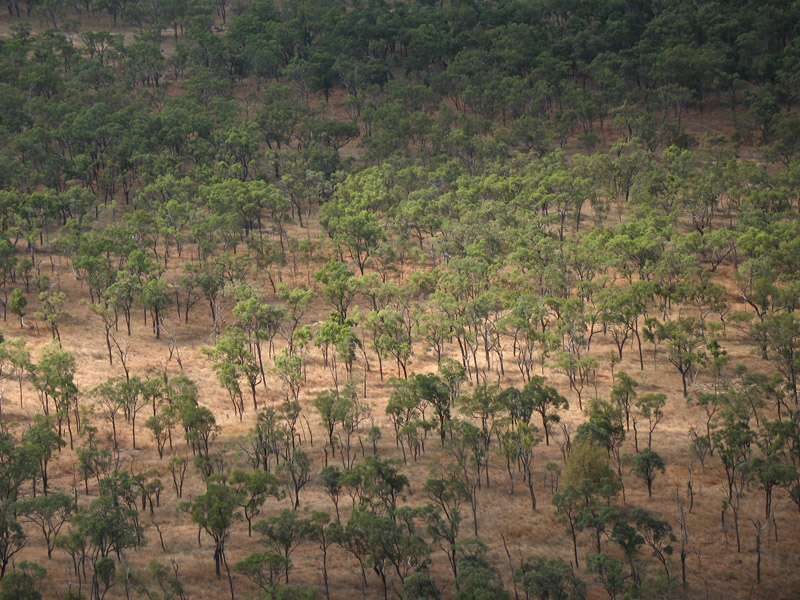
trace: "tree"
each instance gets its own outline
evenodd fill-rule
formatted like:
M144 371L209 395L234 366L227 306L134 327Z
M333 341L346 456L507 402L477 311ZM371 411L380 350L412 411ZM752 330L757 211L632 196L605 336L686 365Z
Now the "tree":
M459 556L458 540L462 518L460 510L461 505L470 499L470 491L467 485L459 479L454 477L449 477L445 479L428 479L424 487L426 494L432 502L423 513L429 534L435 542L446 555L454 576L454 581L458 589L459 578L458 574Z
M139 577L137 582L139 591L144 593L148 599L171 600L188 600L188 593L186 593L184 585L179 576L179 565L173 560L170 568L157 560L153 560L148 564L149 582L142 576Z
M41 529L46 543L48 559L52 559L52 552L55 546L57 537L64 524L69 520L76 507L74 499L61 492L38 497L17 503L17 509L26 519L35 524Z
M311 479L312 471L312 460L304 451L298 449L282 463L276 468L276 473L289 492L295 510L299 509L300 503L299 494Z
M47 571L36 563L25 561L21 561L14 572L9 573L5 575L0 583L0 600L42 600L42 595L40 589L47 576Z
M430 575L424 572L418 572L411 575L404 580L404 600L439 600L441 597L441 592Z
M17 519L14 503L4 499L0 504L0 581L4 578L8 564L16 554L22 550L26 543L26 537L22 527Z
M240 489L237 497L241 499L243 512L248 524L248 536L252 535L252 521L261 511L263 505L269 497L279 499L283 496L278 488L279 481L269 472L258 470L248 473L237 469L232 473L230 483Z
M13 435L9 432L4 423L0 421L0 500L12 502L17 501L22 487L28 480L35 477L37 473L37 463L36 458L30 447L18 444Z
M52 338L61 342L60 331L59 326L61 322L69 313L62 309L67 297L65 292L54 292L46 290L39 293L39 298L42 305L42 309L34 314L34 318L45 322L51 329Z
M323 292L326 299L335 311L340 324L345 323L351 303L357 292L357 280L353 279L353 274L343 262L332 259L315 274L315 279L323 285Z
M546 445L549 445L549 435L552 423L558 423L560 418L557 412L560 409L568 410L569 406L568 401L553 388L545 385L545 377L533 376L523 389L520 400L524 403L531 405L533 409L540 414L542 421L542 425L545 435Z
M610 597L614 600L619 593L623 591L625 583L625 578L622 571L623 565L617 559L610 555L601 553L590 555L587 559L587 571L595 575L599 580Z
M115 450L118 446L116 420L118 412L123 409L123 405L120 390L121 378L111 378L90 392L98 399L98 404L102 412L103 416L107 418L112 427L112 438Z
M658 471L665 473L665 467L663 459L649 448L647 448L640 453L636 454L633 458L633 465L632 472L639 477L646 483L649 497L652 497L652 485Z
M163 311L173 303L172 298L169 292L169 285L167 281L159 278L150 278L142 287L140 298L140 302L145 310L150 312L153 331L157 339L160 339L161 333L163 326Z
M626 421L626 429L630 431L630 415L631 409L636 400L636 389L638 382L623 371L619 371L614 377L617 383L611 391L611 400L621 408L625 415Z
M312 600L316 595L312 592L304 592L294 586L285 586L280 584L280 575L286 569L291 568L291 561L275 552L252 553L245 560L237 562L234 566L235 571L243 575L261 589L264 595L258 597L270 600Z
M561 559L550 559L538 556L532 556L525 560L515 572L515 579L521 583L527 596L544 600L583 600L586 596L586 584L574 574L570 565Z
M77 566L82 560L78 556L88 558L92 576L92 593L94 597L102 597L99 584L104 583L106 591L112 584L116 567L111 556L112 552L120 559L125 549L141 547L146 541L135 507L135 498L130 477L121 478L116 471L111 477L101 481L101 495L88 506L76 512L71 523L72 530L69 536L59 538L61 547L73 555L73 563ZM83 570L79 568L75 571L80 583L82 575L77 570Z
M279 515L257 523L255 527L272 550L283 557L285 581L288 585L289 579L290 556L300 543L304 541L310 534L312 529L312 521L299 518L296 510L283 509Z
M319 414L321 423L327 434L328 438L328 444L334 457L336 445L335 440L335 429L340 419L339 414L340 407L339 398L339 393L335 390L329 390L319 394L312 404Z
M323 348L323 359L325 366L329 368L336 388L339 386L339 361L344 362L346 377L351 378L357 350L363 346L355 331L357 318L347 318L344 322L340 322L337 313L331 313L330 318L321 325L315 343ZM330 347L334 348L335 352L330 352Z
M666 396L663 394L648 394L640 398L636 399L635 404L642 416L648 420L648 439L647 448L651 450L652 444L652 435L656 427L664 417L662 409L666 402ZM638 453L638 432L636 419L634 418L635 443Z
M614 456L617 466L617 474L622 485L622 478L621 465L622 461L621 450L626 435L623 420L622 410L615 404L601 400L593 400L589 408L590 419L579 426L576 436L576 442L593 444L606 450L608 456ZM624 485L622 487L624 499Z
M27 305L27 299L20 288L16 288L12 293L9 303L12 313L16 315L19 319L21 329L25 326L24 320L25 312Z
M478 534L478 515L477 510L478 504L477 491L480 487L482 472L486 465L485 455L486 450L477 427L465 421L456 420L451 422L450 429L452 436L447 446L447 451L452 461L451 468L454 476L458 478L466 484L469 491L469 498L473 519L473 527L476 538Z
M17 379L20 398L20 407L23 407L23 389L22 382L23 376L26 371L31 371L32 365L30 359L30 354L26 346L25 340L22 336L14 340L6 340L0 343L0 353L9 360Z
M241 420L243 416L243 400L239 380L244 379L247 383L252 395L254 410L258 410L256 388L261 381L261 369L256 358L246 347L246 339L243 331L237 328L231 328L222 336L218 338L216 347L212 349L203 348L203 353L215 360L214 369L222 386L227 389L234 407L234 412Z
M247 294L252 294L237 303L232 312L239 321L239 325L247 335L250 351L255 351L261 373L262 382L266 384L266 375L263 363L263 345L266 340L268 347L268 353L271 358L274 353L274 339L287 315L285 308L268 305L263 299L260 291L245 288Z
M66 417L71 443L73 433L72 429L73 417L77 429L80 434L80 414L78 408L78 389L74 381L76 366L75 357L54 342L45 348L39 362L32 370L34 386L38 392L44 415L50 415L50 401L54 403L59 436L61 434L63 421Z
M705 340L705 324L701 321L691 317L687 317L661 324L657 324L654 333L657 340L667 342L667 354L670 361L682 376L683 392L684 397L688 397L687 380L693 380L695 370L705 363L706 357L703 347Z
M671 527L668 523L657 518L644 509L638 508L631 511L631 517L636 528L639 533L663 567L668 581L670 580L670 575L668 559L673 553L673 548L672 544L676 539Z
M409 488L409 479L401 473L395 461L388 459L382 459L376 455L365 457L364 463L360 467L363 482L362 487L362 500L370 505L373 511L392 516L398 511L398 503L403 493Z
M411 325L405 317L408 311L401 311L388 308L371 312L368 317L365 326L373 331L373 342L372 347L379 356L379 367L382 374L383 366L383 359L391 357L396 360L398 377L408 378L407 364L412 355L412 348Z
M758 487L764 491L765 495L765 519L768 520L772 515L772 498L773 492L777 487L785 486L797 476L797 470L792 466L788 465L782 463L777 455L771 452L765 458L759 457L753 457L750 462L746 467L748 473L748 477L755 482Z
M168 441L171 445L172 428L177 420L174 407L168 406L164 406L157 415L153 415L146 420L144 425L152 434L156 443L159 458L163 458L164 449Z
M540 437L536 435L538 429L534 426L519 422L516 428L505 430L498 436L500 446L499 453L505 458L511 485L511 494L514 490L515 470L521 470L523 475L523 481L527 483L531 499L532 509L536 510L536 499L534 487L533 472L534 448L540 441Z
M149 399L146 394L146 382L142 381L138 376L133 376L128 380L124 381L120 379L116 382L119 401L126 418L131 423L132 441L132 445L135 450L136 447L136 421L139 413L148 403Z
M66 444L56 431L52 417L44 415L35 415L33 425L22 435L22 441L29 449L30 455L35 459L38 466L38 472L42 477L42 486L45 497L48 493L48 465L51 460Z
M334 531L337 530L339 521L337 513L337 526L330 525L330 515L326 512L314 511L312 515L308 534L309 538L317 542L322 553L323 579L325 590L327 600L329 600L330 596L328 572L328 551L330 547L334 542Z
M750 461L752 450L751 446L755 440L755 435L750 426L750 417L748 408L736 394L729 394L727 398L728 402L716 417L712 437L713 446L717 455L722 463L726 476L726 482L727 502L733 510L734 516L734 525L737 538L737 550L740 550L739 519L740 500L745 482L746 469L742 467Z
M192 521L214 541L214 554L215 570L217 577L221 577L221 566L225 567L228 577L232 600L234 600L233 583L225 554L225 545L230 535L234 520L239 516L235 509L241 505L239 490L210 477L206 493L199 496L191 503L187 502L179 504L180 510L189 514Z
M375 167L350 176L337 188L337 192L331 200L324 205L320 221L321 225L337 245L346 249L362 276L367 263L378 244L385 239L385 231L378 221L376 211L379 204L387 202L387 196L391 196L391 190L387 189L389 183L384 180L384 174ZM332 125L336 121L329 121Z
M577 525L582 499L576 487L572 485L568 485L563 488L561 492L552 495L552 502L556 509L556 513L559 517L559 521L567 525L573 544L573 551L576 568L579 566L577 550L577 536L579 532Z
M577 534L584 529L591 528L595 530L596 547L599 553L601 534L610 523L614 514L608 503L622 491L622 483L618 475L607 464L602 448L586 442L581 442L574 446L567 462L562 491L554 495L552 501L562 522L568 525L573 543L574 558L578 566L577 545Z
M182 403L179 409L179 419L185 431L185 439L190 443L194 454L204 457L208 457L210 450L210 444L215 439L219 432L215 417L209 409L198 405L196 400Z
M287 351L290 356L296 354L296 334L298 331L299 325L310 303L318 295L312 290L307 290L300 288L296 288L288 289L282 286L278 286L277 292L279 297L287 304L287 317L283 322L281 327L283 334L287 341L288 347Z
M77 473L84 479L85 493L89 494L88 485L89 477L94 477L99 485L102 477L106 475L111 465L111 451L105 448L98 448L97 432L96 428L88 424L84 428L82 434L84 441L82 445L76 448L77 462Z
M438 374L415 374L412 379L415 392L421 400L432 405L436 416L439 422L439 431L442 444L445 442L446 426L451 419L451 410L458 396L462 385L466 380L466 371L459 365L453 361L443 361Z
M343 486L343 472L337 467L329 465L324 467L321 472L321 477L323 488L334 504L335 508L337 522L340 521L339 504L339 499Z
M767 351L767 357L785 378L795 401L795 406L800 406L800 397L798 393L798 378L800 374L800 316L795 312L783 312L768 316L754 326L756 338L765 340Z
M284 385L284 394L286 402L291 402L298 403L301 390L305 382L305 378L303 374L303 369L306 359L302 356L290 354L285 348L275 359L275 365L273 371L278 377Z
M484 558L488 549L485 544L477 538L471 538L462 544L462 555L458 564L459 578L457 584L458 591L456 595L456 600L478 600L486 598L491 598L497 600L504 600L508 598L508 594L503 587L499 572Z

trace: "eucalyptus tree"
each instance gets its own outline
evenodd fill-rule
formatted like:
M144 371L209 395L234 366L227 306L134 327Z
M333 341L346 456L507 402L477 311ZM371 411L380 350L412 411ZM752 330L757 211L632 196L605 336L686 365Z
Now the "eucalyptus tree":
M764 340L766 347L766 357L778 370L785 379L794 400L795 407L800 407L800 397L798 393L798 380L800 376L800 319L796 312L785 312L768 316L754 327L757 337Z
M512 351L518 369L523 379L526 383L531 379L536 360L535 354L537 345L544 351L545 339L543 326L550 312L546 305L541 301L541 297L530 291L524 290L506 295L506 305L510 310L499 322L500 330L513 336Z
M356 327L358 323L358 312L341 322L337 313L331 313L330 318L321 324L319 331L316 337L316 344L322 348L324 366L329 367L335 388L339 388L339 364L344 363L346 379L351 379L357 350L363 346L361 339L356 335Z
M371 346L378 356L380 373L383 378L383 358L391 358L395 360L397 368L397 376L409 377L407 366L413 354L412 350L413 342L412 332L413 324L408 321L402 312L391 308L384 308L380 310L371 312L363 325L373 331L373 342Z
M358 291L357 282L347 265L342 262L331 259L315 274L315 279L323 285L323 294L335 312L336 316L340 323L344 323L348 316L348 312Z
M22 501L17 503L16 507L25 520L35 524L42 532L47 549L48 559L52 559L52 552L56 545L57 538L62 528L70 519L77 507L74 499L71 496L58 492Z
M647 449L652 449L652 436L657 426L664 417L663 409L666 402L666 396L663 394L647 394L636 399L635 404L638 413L645 419L647 419L648 429L648 434ZM638 436L637 421L634 416L635 446L638 453Z
M263 506L269 498L281 499L282 495L278 487L279 483L276 477L269 472L257 469L249 473L238 469L231 474L230 484L238 488L243 514L248 524L248 536L252 536L252 520L261 513Z
M622 483L618 475L608 465L602 448L595 446L591 443L582 442L575 445L568 460L562 490L553 496L552 500L560 521L568 526L568 530L572 538L575 564L578 566L577 535L586 528L594 528L596 548L600 548L601 535L610 524L610 519L613 515L609 504L622 490Z
M247 335L250 351L256 355L261 373L262 382L266 385L266 381L263 356L263 344L267 342L268 356L272 357L274 350L274 340L281 327L283 321L286 317L286 312L284 308L279 306L272 306L266 302L261 293L256 290L247 290L244 294L248 296L242 299L234 306L232 313L237 318L239 326Z
M450 467L452 474L464 483L469 491L469 498L473 520L474 535L478 536L478 500L477 493L481 486L481 477L486 466L486 448L482 441L479 429L468 422L457 420L452 420L449 425L452 435L447 444L446 450L451 461Z
M191 502L184 502L179 505L179 510L188 514L193 522L198 526L198 534L202 530L211 538L214 544L214 556L215 572L217 577L221 577L221 567L225 568L228 578L232 600L234 600L233 581L227 561L225 552L227 543L235 520L240 517L237 509L240 504L240 491L222 481L210 478L207 483L208 487L205 493L198 496Z
M63 422L66 418L71 442L73 433L80 434L79 390L75 382L75 375L77 368L76 360L73 354L54 342L45 348L40 358L39 363L31 367L33 383L38 393L44 415L50 415L51 411L50 406L51 400L54 406L59 435L61 434ZM76 431L72 432L74 424Z
M442 478L432 478L427 481L424 487L424 491L431 502L426 508L423 517L426 523L428 531L434 541L447 556L457 586L458 582L458 540L461 529L461 506L470 499L470 491L466 484L458 478L453 476Z
M276 467L275 473L288 492L295 512L300 508L300 493L312 479L312 472L313 462L310 456L304 451L300 449L296 449L281 463Z
M555 388L545 385L546 381L544 377L534 376L528 382L520 393L520 401L523 405L528 406L540 415L545 436L546 445L549 445L549 438L552 424L560 422L559 410L565 410L569 408L569 403Z
M755 438L755 433L750 426L750 419L748 407L737 394L733 393L726 396L720 411L716 414L712 427L712 441L714 449L722 464L726 477L726 501L733 511L735 532L737 540L737 551L741 551L741 543L739 525L740 503L746 481L746 465L751 461Z
M8 565L19 552L23 549L26 544L27 539L21 524L19 523L13 502L4 501L0 503L0 579L5 576Z
M297 351L297 333L301 327L300 324L310 304L317 296L314 290L308 290L301 288L291 288L279 286L277 290L278 296L282 301L286 303L286 317L280 328L282 335L287 340L288 348L288 355L294 355Z
M666 342L667 355L669 360L681 375L682 379L684 397L688 396L688 382L693 380L697 371L706 361L706 355L703 348L706 342L705 334L706 326L700 321L692 317L686 317L664 323L657 323L654 330L655 339Z
M498 434L498 452L505 460L510 482L510 492L513 496L516 470L522 471L523 482L527 485L531 501L532 510L536 510L537 504L533 473L534 449L541 439L537 434L538 430L535 426L520 421L516 427L506 429Z
M611 389L610 399L624 412L626 421L626 429L630 431L630 422L631 410L637 399L636 387L640 384L624 371L620 371L614 375L614 380L617 384Z
M240 382L244 380L250 389L253 401L254 411L258 411L258 405L256 389L262 380L262 374L261 367L256 356L247 348L247 339L243 331L238 328L229 328L223 336L219 337L214 348L203 348L202 352L215 361L214 368L221 384L228 392L234 408L234 414L243 419L244 404Z
M641 452L636 454L633 458L633 467L632 472L644 481L648 490L648 496L652 498L652 486L658 472L665 473L665 464L662 458L648 447Z
M583 600L586 596L587 589L585 582L575 575L570 565L561 559L557 558L551 559L539 556L531 556L525 560L515 572L515 579L521 583L526 595L534 598L558 600Z
M379 243L385 239L386 233L379 221L377 213L381 206L385 206L391 201L392 193L386 174L375 168L349 176L338 188L332 199L324 205L320 222L326 232L340 249L340 256L346 251L363 276L367 264Z
M289 567L291 554L296 550L298 546L310 536L312 529L312 523L310 519L300 518L297 511L283 509L280 514L258 522L255 527L272 551L283 556L284 560L284 569L285 583L289 583Z

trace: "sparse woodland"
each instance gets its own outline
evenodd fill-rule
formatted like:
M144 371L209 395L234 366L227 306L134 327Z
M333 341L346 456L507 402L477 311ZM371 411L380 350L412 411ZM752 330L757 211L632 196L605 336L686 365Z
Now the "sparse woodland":
M400 599L509 600L795 598L800 580L800 143L800 5L784 1L476 1L6 0L0 34L0 600Z

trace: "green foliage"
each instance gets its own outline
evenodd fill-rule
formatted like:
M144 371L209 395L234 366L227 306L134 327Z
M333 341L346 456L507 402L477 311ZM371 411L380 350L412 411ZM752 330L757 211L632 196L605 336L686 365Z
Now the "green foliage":
M232 487L221 481L209 479L206 493L199 496L192 502L184 502L178 507L182 511L188 513L192 521L214 541L214 554L215 570L218 578L221 574L220 568L223 564L227 567L225 556L225 545L230 535L234 520L240 515L235 511L241 504L241 492L236 488Z
M0 600L41 600L42 596L41 591L42 583L47 576L47 571L36 563L32 563L27 561L21 561L15 571L6 574L0 583Z
M9 563L17 553L21 551L26 543L26 537L21 524L18 522L14 503L5 499L0 504L0 579L4 576Z
M558 409L568 410L569 406L568 401L552 387L544 385L545 381L544 377L534 376L524 387L520 396L520 402L525 406L529 406L541 416L543 429L545 433L546 445L549 445L549 440L552 424L559 422ZM524 423L529 419L523 419Z
M52 558L52 552L54 548L60 531L76 510L75 502L73 498L62 493L58 492L23 501L19 501L16 505L17 510L27 520L37 525L41 530L45 539L48 554L48 558Z
M526 594L542 600L583 600L586 596L586 584L574 574L569 564L560 559L549 559L537 556L533 556L525 560L515 572L515 578L521 583Z
M492 598L500 600L508 598L508 593L503 587L499 573L488 561L485 556L488 549L485 544L475 537L463 542L461 557L458 562L458 573L456 598L460 600L480 600Z
M42 476L42 485L44 493L48 493L48 465L55 454L59 453L66 443L56 430L55 420L51 417L44 415L35 415L32 426L23 434L22 441L29 449L29 454L38 465L38 474Z
M27 299L20 288L16 288L12 292L9 305L13 314L14 314L19 318L21 327L24 327L24 318L27 305Z
M648 495L652 498L652 488L653 482L658 472L665 473L665 465L663 460L659 455L648 448L647 448L633 457L633 465L632 472L639 477L646 483L648 490Z
M595 575L611 598L614 599L624 590L625 584L625 577L623 571L623 565L611 555L601 553L592 555L587 558L587 571Z

